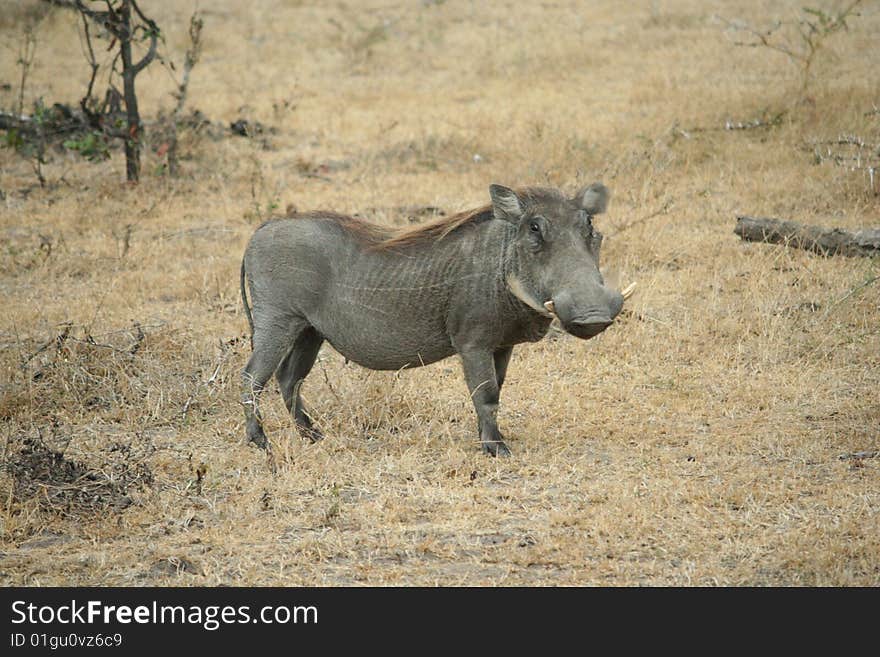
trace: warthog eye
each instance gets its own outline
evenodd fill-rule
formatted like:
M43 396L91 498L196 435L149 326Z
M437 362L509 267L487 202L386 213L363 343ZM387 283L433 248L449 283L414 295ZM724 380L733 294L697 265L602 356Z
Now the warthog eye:
M530 222L529 227L532 232L540 234L541 231L540 226L537 221L532 221Z

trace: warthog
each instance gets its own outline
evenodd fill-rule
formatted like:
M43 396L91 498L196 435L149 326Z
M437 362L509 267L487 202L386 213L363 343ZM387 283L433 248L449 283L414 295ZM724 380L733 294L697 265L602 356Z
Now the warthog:
M532 188L517 191L498 185L490 185L491 205L397 232L340 214L318 212L271 220L256 230L246 249L241 268L241 292L252 335L253 353L242 374L247 438L263 448L267 445L258 408L258 396L274 372L285 402L301 434L315 442L322 436L302 404L300 389L325 339L347 359L373 370L394 370L431 364L458 352L478 420L478 432L483 449L491 455L510 455L496 421L500 392L514 345L542 339L555 317L566 331L584 340L596 336L611 324L634 286L621 293L605 286L598 264L602 235L593 227L593 216L606 209L607 189L596 182L569 199L556 189ZM252 309L247 306L246 280L249 284Z

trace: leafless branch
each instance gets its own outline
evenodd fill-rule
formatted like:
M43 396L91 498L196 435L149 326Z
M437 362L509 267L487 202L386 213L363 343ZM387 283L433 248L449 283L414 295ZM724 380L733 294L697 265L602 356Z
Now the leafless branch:
M662 215L667 213L674 203L674 199L671 198L666 200L660 208L647 214L626 223L616 226L614 232L609 232L609 236L617 235L635 226L643 223L657 216Z
M180 116L186 100L191 71L198 62L201 54L202 45L201 38L201 34L203 26L203 21L197 12L191 15L189 31L191 45L186 53L181 83L178 86L178 90L176 94L177 102L173 115L176 121Z
M133 75L137 75L142 70L153 61L156 56L157 52L159 30L155 23L151 20L143 18L147 23L148 28L146 31L150 38L150 43L148 51L140 61L133 65ZM144 17L133 0L129 0L133 8L135 8L140 17Z
M177 127L181 117L186 100L191 71L199 60L202 46L201 37L203 21L197 11L191 17L189 31L191 45L186 53L182 78L176 94L177 102L171 116L170 137L167 153L168 168L170 176L177 176L179 172L179 164L177 151L178 145L178 136Z
M18 63L21 67L21 76L19 89L18 114L21 115L24 109L24 95L27 84L27 79L29 72L34 60L36 49L36 36L32 25L28 24L25 28L23 37L20 45Z
M81 0L43 0L54 6L73 10L90 19L100 26L115 34L114 27L115 12L114 12L108 2L108 11L104 12L100 11L96 11L87 7Z
M85 115L91 118L92 114L88 106L93 91L94 85L99 69L99 68L92 44L88 18L84 14L80 14L83 25L83 38L87 52L87 60L91 69L91 73L86 92L80 103L81 108Z

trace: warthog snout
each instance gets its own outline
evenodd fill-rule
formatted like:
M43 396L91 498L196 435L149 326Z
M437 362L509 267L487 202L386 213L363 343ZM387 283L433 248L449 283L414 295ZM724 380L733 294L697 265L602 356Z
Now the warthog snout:
M596 336L610 326L623 307L624 296L620 293L603 286L595 289L586 297L590 300L578 302L574 295L566 291L560 292L552 300L545 303L547 310L556 315L565 331L581 339L588 339Z
M597 321L573 321L567 325L563 325L566 331L579 338L584 339L588 339L594 337L603 331L614 322L612 320L601 320Z

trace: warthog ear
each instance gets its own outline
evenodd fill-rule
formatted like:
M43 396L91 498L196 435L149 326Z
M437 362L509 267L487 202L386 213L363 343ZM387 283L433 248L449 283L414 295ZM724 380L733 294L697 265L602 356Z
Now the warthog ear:
M496 184L492 184L489 189L492 202L494 218L503 220L514 221L520 219L524 211L524 206L514 191L501 185Z
M579 192L575 198L582 209L591 215L600 214L606 211L609 195L608 189L599 181L588 186Z

